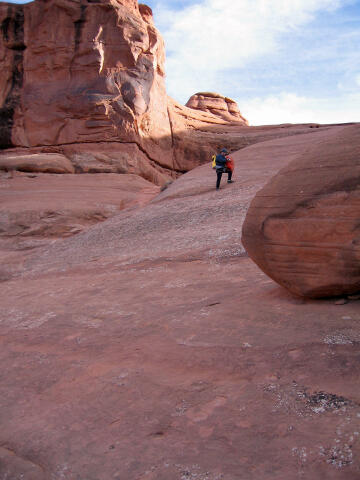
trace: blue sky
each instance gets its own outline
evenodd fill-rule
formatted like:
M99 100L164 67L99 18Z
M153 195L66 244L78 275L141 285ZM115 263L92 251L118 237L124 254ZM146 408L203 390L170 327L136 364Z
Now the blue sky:
M155 23L163 35L167 50L167 83L168 93L183 104L196 91L214 91L230 97L237 101L243 114L253 125L292 122L317 122L326 123L360 121L360 0L233 0L148 0L147 4L153 8Z
M142 0L153 9L155 23L165 39L167 55L166 69L168 94L183 104L193 94L200 91L213 91L232 98L238 102L241 111L252 125L309 122L330 123L360 121L360 0L149 0Z

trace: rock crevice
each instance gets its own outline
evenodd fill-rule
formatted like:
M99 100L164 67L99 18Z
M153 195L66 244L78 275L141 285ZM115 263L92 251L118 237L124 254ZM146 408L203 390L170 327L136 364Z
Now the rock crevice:
M7 73L8 77L5 87L6 95L0 108L0 148L9 148L13 146L12 137L12 131L14 123L14 117L16 109L19 108L21 100L21 90L23 86L23 60L25 47L24 40L24 10L22 6L17 7L9 5L7 8L7 13L1 24L1 30L4 56L8 57L8 71L3 73Z

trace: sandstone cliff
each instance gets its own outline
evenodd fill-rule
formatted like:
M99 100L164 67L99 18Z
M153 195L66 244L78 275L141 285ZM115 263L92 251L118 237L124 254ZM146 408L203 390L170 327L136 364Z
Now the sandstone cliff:
M126 171L139 173L157 183L173 169L171 151L171 131L167 110L164 77L164 47L162 39L152 22L151 11L147 6L138 6L137 1L118 1L102 0L97 2L62 0L38 0L26 5L1 4L0 9L1 32L0 54L5 66L1 79L1 109L0 142L2 148L25 147L35 152L48 147L55 147L55 151L68 157L78 171ZM107 142L105 148L98 142Z
M16 156L33 155L55 153L59 164L63 163L66 172L70 161L76 172L91 172L136 173L158 185L196 165L208 160L209 146L200 148L205 152L199 156L198 143L193 134L191 142L181 143L182 134L186 137L188 126L178 116L178 110L185 109L167 98L165 86L165 51L163 41L153 22L151 9L135 0L37 0L25 5L1 3L0 8L0 56L3 67L0 77L0 145L3 168L18 168L12 159ZM230 120L208 111L207 115L187 109L188 116L192 117L192 127L225 123ZM43 172L41 165L36 167L36 156L32 156L30 163Z

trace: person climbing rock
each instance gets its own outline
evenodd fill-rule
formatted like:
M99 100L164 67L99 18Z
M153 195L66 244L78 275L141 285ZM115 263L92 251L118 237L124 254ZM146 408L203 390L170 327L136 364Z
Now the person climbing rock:
M233 183L232 175L234 168L234 164L233 160L229 157L229 153L224 147L217 156L216 154L215 163L215 167L217 176L216 189L219 190L222 176L223 173L228 173L228 178L227 183Z

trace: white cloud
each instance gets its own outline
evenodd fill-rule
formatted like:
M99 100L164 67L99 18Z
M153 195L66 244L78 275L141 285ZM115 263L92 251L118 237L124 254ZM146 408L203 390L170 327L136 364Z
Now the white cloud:
M277 124L284 123L337 123L356 122L360 120L359 116L360 108L360 94L353 94L335 98L330 102L326 99L315 98L299 96L293 93L284 92L278 95L270 96L263 98L255 98L239 103L242 114L248 119L251 125Z
M287 123L334 123L359 121L360 103L360 55L358 47L359 33L352 18L342 8L355 3L359 0L234 0L199 0L179 10L171 10L164 8L169 0L158 0L158 5L155 9L155 21L164 36L167 49L167 83L168 93L183 103L196 91L214 91L231 97L238 101L241 112L253 125Z
M345 3L345 0L237 0L233 2L226 0L204 0L197 4L189 6L180 11L165 10L160 3L156 11L156 22L165 38L168 55L167 59L168 87L170 94L182 98L196 92L193 85L202 81L203 89L218 73L227 69L244 67L249 61L262 56L276 53L282 46L280 41L283 34L300 28L320 12L335 10ZM208 83L206 75L210 77Z

